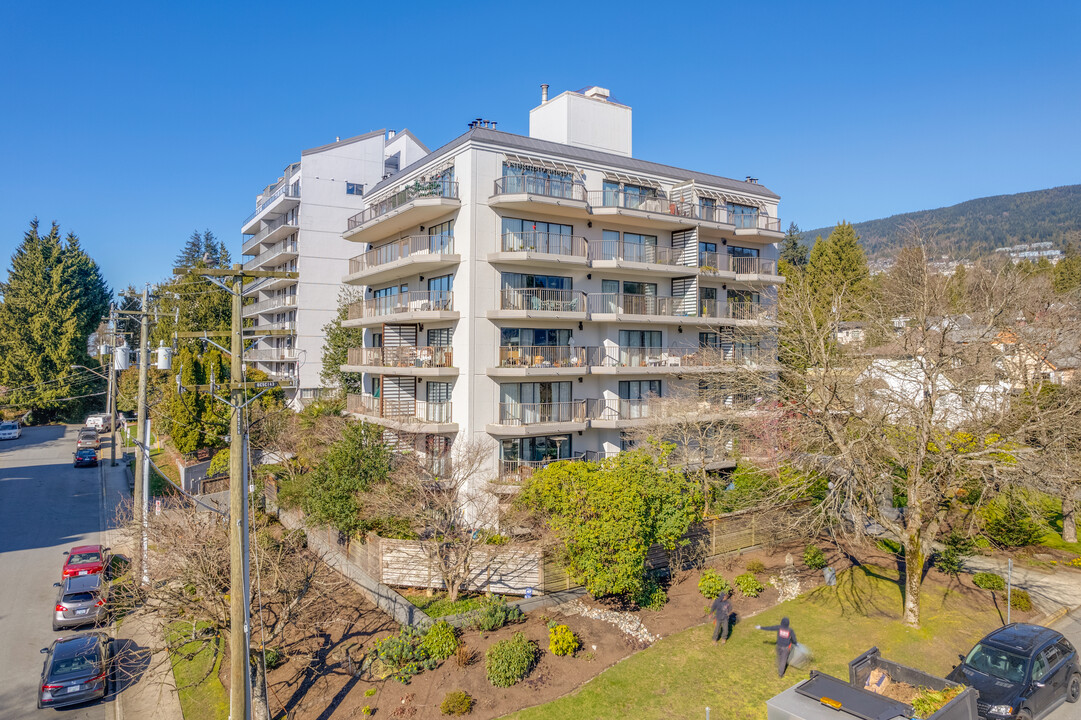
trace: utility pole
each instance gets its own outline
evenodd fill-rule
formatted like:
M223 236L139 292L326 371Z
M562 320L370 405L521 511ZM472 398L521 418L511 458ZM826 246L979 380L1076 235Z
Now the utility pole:
M116 372L117 344L117 320L115 303L110 303L109 325L111 332L111 337L108 370L108 386L107 409L110 425L110 444L111 466L117 466L116 457L116 384L115 376Z
M144 457L149 457L149 441L145 439L145 428L148 411L147 404L147 394L149 359L148 345L149 307L149 285L145 285L142 297L141 319L140 330L140 359L137 416L137 436L141 442L146 442L147 448L144 453L136 453L136 465L134 495L134 506L136 511L146 505L147 499L144 495L142 485L139 481L145 471L143 467Z
M236 264L231 268L177 268L173 274L195 274L224 289L231 294L230 357L230 375L228 400L216 394L219 387L214 383L197 386L198 390L209 390L216 399L230 406L230 482L229 486L230 500L229 522L230 532L230 720L251 720L250 624L248 524L248 483L245 470L246 434L243 410L264 393L280 385L276 382L247 383L244 379L243 353L246 337L243 332L242 311L245 278L297 278L297 272L261 271L244 271L242 265ZM198 337L210 342L212 336L221 337L225 333L215 332L179 332L176 337ZM258 336L291 334L290 330L259 332ZM262 390L255 397L245 400L245 392L250 389ZM181 391L193 389L180 386Z

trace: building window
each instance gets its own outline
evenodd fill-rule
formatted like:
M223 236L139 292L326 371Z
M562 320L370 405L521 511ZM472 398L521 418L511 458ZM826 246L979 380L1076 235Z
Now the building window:
M701 219L709 221L713 221L718 220L716 200L711 198L699 198L699 210Z
M572 331L568 329L558 329L504 328L501 331L501 346L519 347L526 346L569 347Z
M759 249L730 245L728 247L728 254L733 257L748 258L755 258L759 257Z
M515 462L519 461L531 463L571 458L572 449L572 435L560 435L556 436L544 436L509 439L501 442L501 460Z
M371 378L372 398L380 398L381 396L382 376L374 376Z
M359 183L346 182L346 194L349 195L362 196L364 191L364 185Z
M501 273L501 284L503 289L544 289L567 290L573 289L572 277L513 273Z
M757 219L759 212L759 208L753 206L749 206L728 202L726 207L729 217L729 222L739 228L752 228L757 226Z
M427 332L427 344L431 347L450 347L452 343L453 328L440 328L436 329L429 329Z
M452 244L454 219L428 227L429 243L429 252L434 253L442 253L450 251Z
M383 332L373 332L371 338L371 343L370 347L379 348L383 347Z

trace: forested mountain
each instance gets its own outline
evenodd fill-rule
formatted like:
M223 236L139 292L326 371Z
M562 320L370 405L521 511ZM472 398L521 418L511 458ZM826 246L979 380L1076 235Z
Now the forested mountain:
M936 237L936 246L954 259L973 258L990 252L999 247L1031 242L1050 241L1063 250L1068 242L1081 243L1081 185L1071 185L1030 192L981 198L942 208L900 214L880 219L853 224L868 255L873 258L890 252L903 244L906 228L913 222ZM833 228L829 227L803 231L804 244L812 245L816 236L826 237Z

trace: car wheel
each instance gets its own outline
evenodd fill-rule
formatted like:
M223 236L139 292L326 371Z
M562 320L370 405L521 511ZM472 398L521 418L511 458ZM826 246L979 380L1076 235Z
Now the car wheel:
M1070 703L1076 703L1081 697L1081 674L1078 673L1074 673L1068 682L1067 686L1066 701Z
M1032 720L1032 717L1028 711L1022 710L1015 716L1015 720Z

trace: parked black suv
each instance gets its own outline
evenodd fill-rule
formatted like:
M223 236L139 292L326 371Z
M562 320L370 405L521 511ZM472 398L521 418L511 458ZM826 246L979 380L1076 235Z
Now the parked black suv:
M978 715L989 720L1038 720L1065 702L1076 703L1081 697L1081 668L1076 650L1059 632L1038 625L1014 623L996 630L982 639L946 678L973 687L979 692Z

